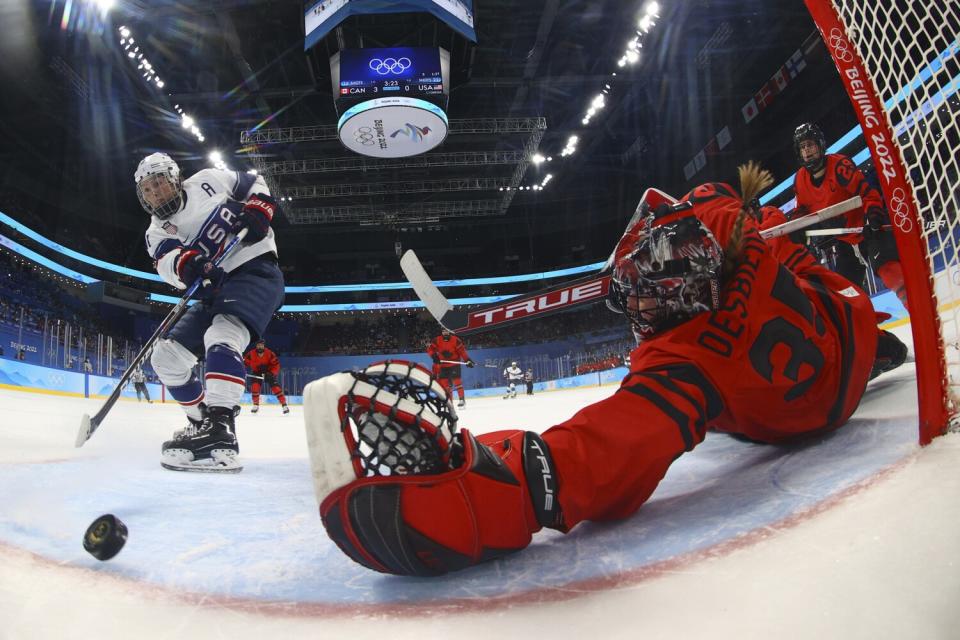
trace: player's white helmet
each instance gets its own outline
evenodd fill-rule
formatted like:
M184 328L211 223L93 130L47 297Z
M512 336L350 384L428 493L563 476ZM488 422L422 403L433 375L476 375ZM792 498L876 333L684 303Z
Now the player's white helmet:
M138 197L143 208L150 214L162 220L167 219L181 209L183 202L182 182L179 168L175 161L167 154L158 152L145 157L139 164L135 174L135 181Z
M518 363L516 362L518 361L512 361L511 364L511 366L516 367Z

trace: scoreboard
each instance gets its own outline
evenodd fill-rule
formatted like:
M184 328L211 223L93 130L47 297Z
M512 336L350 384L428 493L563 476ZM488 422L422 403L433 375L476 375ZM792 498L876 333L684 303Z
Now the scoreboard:
M394 96L442 96L450 91L444 80L449 77L449 54L444 58L445 51L437 47L394 47L388 48L343 49L331 58L331 69L336 97L340 100L365 99Z

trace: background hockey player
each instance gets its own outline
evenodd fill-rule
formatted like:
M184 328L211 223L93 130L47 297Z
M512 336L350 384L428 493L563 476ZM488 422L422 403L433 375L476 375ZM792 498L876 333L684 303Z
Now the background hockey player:
M503 396L504 399L511 398L516 398L517 392L515 387L523 382L524 375L522 370L516 361L512 361L510 365L504 369L503 376L507 381L508 386L506 395Z
M448 394L452 401L455 388L459 399L457 407L465 407L465 394L461 377L461 362L471 369L475 366L468 354L462 340L444 327L439 335L428 345L426 353L432 358L434 374Z
M532 368L528 368L524 374L524 380L526 387L526 395L533 395L534 377Z
M785 443L840 428L856 409L870 376L903 363L907 350L893 335L878 330L871 301L862 290L817 263L808 252L789 269L782 253L796 249L792 241L765 243L744 204L770 183L756 168L746 168L742 176L742 198L727 184L706 184L695 189L677 203L653 201L647 215L628 230L615 249L610 304L627 317L639 345L632 353L630 370L618 391L541 434L511 429L475 436L465 430L451 438L449 462L436 472L399 478L363 477L370 469L351 467L355 448L341 436L341 399L358 388L351 374L338 374L309 385L308 409L314 409L313 397L326 402L315 409L324 419L308 425L308 437L319 438L310 425L327 430L334 446L310 450L315 469L347 469L321 491L320 513L329 535L355 561L377 571L409 575L437 575L499 557L528 546L534 533L545 526L566 532L584 520L605 521L629 517L649 498L673 461L702 442L709 427L760 442ZM376 410L374 425L431 434L433 443L443 428L423 428L409 408L406 413Z
M152 218L146 233L146 247L161 278L181 291L200 279L199 299L155 346L150 359L153 369L185 411L190 424L162 445L162 465L177 470L209 470L236 471L240 469L234 421L245 386L246 372L241 354L253 338L263 333L275 310L282 304L284 285L271 223L279 210L261 176L207 168L182 181L178 165L166 154L154 153L142 160L134 174L139 201ZM218 267L211 262L242 229L248 230L245 239ZM194 369L199 355L206 357L205 381L201 381Z
M146 399L148 403L152 403L146 383L146 376L141 367L137 367L131 375L131 380L134 385L138 401L139 403L141 400L141 395Z
M796 216L812 213L857 195L863 199L863 207L846 213L841 226L845 228L864 228L862 232L827 237L817 242L818 249L834 256L836 271L858 286L864 286L865 267L861 259L867 260L878 277L907 306L903 273L892 232L883 229L889 222L880 192L868 183L864 175L848 157L840 154L826 154L825 138L817 125L808 123L798 126L794 133L794 150L802 165L795 175L794 186L797 202ZM821 226L835 226L826 220Z
M255 347L246 353L244 357L244 362L254 376L259 377L251 377L250 389L253 403L251 413L257 413L259 409L261 383L270 389L281 405L283 414L290 413L282 388L278 382L280 370L280 363L276 354L266 347L265 340L261 339L256 342Z

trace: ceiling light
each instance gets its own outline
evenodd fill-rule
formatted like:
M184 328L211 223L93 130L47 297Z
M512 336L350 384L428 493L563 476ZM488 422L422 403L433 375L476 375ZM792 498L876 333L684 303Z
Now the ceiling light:
M649 15L654 16L658 15L659 9L660 8L658 2L652 1L646 5L646 13Z
M130 32L128 28L124 26L119 27L119 29L120 35L126 38L130 35Z
M194 126L195 122L194 122L193 118L186 114L183 114L182 119L182 124L183 128L188 129Z
M538 165L545 161L546 157L539 153L535 153L532 157L531 159L534 164Z

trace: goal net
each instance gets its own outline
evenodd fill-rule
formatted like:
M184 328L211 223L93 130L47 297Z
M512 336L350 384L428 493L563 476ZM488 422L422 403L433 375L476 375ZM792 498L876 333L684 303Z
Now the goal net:
M917 0L805 0L843 81L862 128L881 185L904 269L916 360L919 402L920 441L923 445L944 431L960 410L957 400L960 381L960 255L960 219L957 214L960 197L960 30L960 3Z

